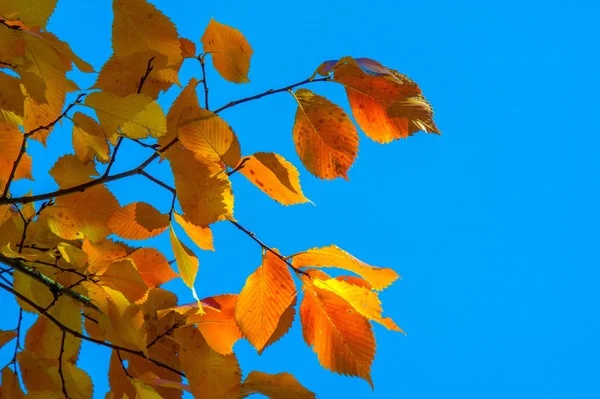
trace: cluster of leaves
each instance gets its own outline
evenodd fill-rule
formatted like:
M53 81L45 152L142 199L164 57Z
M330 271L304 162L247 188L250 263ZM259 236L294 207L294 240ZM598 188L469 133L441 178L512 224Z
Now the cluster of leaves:
M280 92L289 92L298 104L292 136L300 159L308 171L320 179L346 178L358 151L358 131L348 115L338 105L301 86L317 82L333 82L344 85L355 120L368 137L382 144L421 131L438 133L431 109L413 80L372 60L348 57L323 63L310 78L292 85L238 100L210 112L205 71L207 55L222 78L234 83L247 83L252 49L240 31L211 19L201 39L202 53L197 55L195 42L180 37L174 24L146 0L113 0L112 56L99 71L94 86L83 92L67 75L74 65L82 72L95 73L94 68L74 54L69 45L44 29L57 0L4 0L0 5L0 184L0 287L14 295L21 311L39 315L21 343L21 317L15 330L0 332L0 347L16 339L14 360L2 370L1 397L33 397L92 398L93 386L90 377L76 365L82 340L112 348L108 375L111 389L106 398L180 398L184 389L201 398L236 398L258 393L274 398L314 398L291 374L249 373L243 382L233 347L238 339L247 339L260 353L289 331L298 306L304 338L324 367L338 373L360 377L372 384L369 371L376 350L371 322L377 322L394 331L402 331L392 320L383 316L378 293L399 277L392 269L370 266L333 245L285 256L261 241L233 217L234 198L229 176L239 172L275 201L287 205L309 202L302 192L297 168L278 154L263 151L244 156L237 135L218 114L224 109ZM183 231L200 250L214 250L210 225L222 221L232 224L261 246L263 263L248 277L241 292L199 299L193 286L199 265L197 256L175 233ZM72 153L60 157L49 171L59 188L52 192L13 197L10 184L19 179L32 179L32 160L27 151L31 139L44 144L58 122L72 125ZM165 213L142 201L121 205L106 184L135 175L143 176L173 195L169 209ZM179 82L179 70L186 58L201 64L203 77L188 81L166 115L157 101L160 94ZM115 174L110 172L123 140L136 141L150 156L136 168ZM116 239L145 240L168 231L178 273L164 254L151 247L133 247ZM179 276L196 299L190 304L179 305L176 295L160 286ZM145 171L149 164L167 161L174 179L173 187ZM352 275L330 278L326 268L347 270ZM66 104L67 93L79 93L72 103ZM201 107L198 92L205 94Z

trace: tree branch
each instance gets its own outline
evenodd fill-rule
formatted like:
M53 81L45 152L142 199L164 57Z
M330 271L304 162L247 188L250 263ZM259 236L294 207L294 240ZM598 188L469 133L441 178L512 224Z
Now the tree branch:
M59 363L58 368L58 372L61 380L62 390L63 393L66 399L70 399L66 389L66 384L63 372L62 366L63 362L62 360L64 352L64 348L66 335L66 331L63 330L59 355L58 361Z
M152 63L155 58L154 56L148 60L147 67L145 74L143 75L141 79L138 87L137 94L140 94L144 84L150 73L153 69L153 67Z
M202 82L204 87L205 99L205 109L209 111L209 99L208 101L209 90L207 84L205 66L205 56L207 55L206 53L197 57L201 65L202 75Z
M150 357L146 356L141 350L135 350L117 345L101 340L90 337L83 334L64 325L41 307L24 295L15 290L11 287L0 282L0 288L4 289L28 304L49 320L63 331L67 332L77 338L116 350L136 355L141 357L149 361L162 368L164 368L185 378L185 374L181 371Z
M20 306L19 309L19 316L16 331L17 334L14 354L11 362L13 365L14 371L18 376L18 373L16 363L17 358L18 350L20 346L20 342L21 328L23 316L23 310Z

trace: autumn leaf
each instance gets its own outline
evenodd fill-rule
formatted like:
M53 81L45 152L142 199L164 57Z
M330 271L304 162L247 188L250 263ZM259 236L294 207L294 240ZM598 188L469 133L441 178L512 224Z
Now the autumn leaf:
M179 275L173 271L168 261L162 253L153 248L140 248L128 255L128 259L134 264L139 274L147 286L151 288L159 286L177 277Z
M117 243L110 240L101 240L97 242L93 242L88 239L84 239L83 242L82 249L88 256L88 271L91 273L100 273L106 270L113 262L127 256L127 249L123 244Z
M20 79L16 77L0 72L0 85L3 89L0 93L0 121L12 122L17 125L23 125L24 105L25 100L20 88Z
M23 135L17 126L9 122L4 122L0 121L0 147L2 150L2 157L0 157L0 189L3 189L10 176L14 163L18 157L23 140ZM31 171L32 165L31 158L28 154L24 154L22 159L14 175L14 180L26 178L32 178Z
M84 164L75 154L68 154L59 158L49 172L61 189L62 188L67 188L76 186L91 181L93 176L97 176L99 175L93 163Z
M1 348L6 344L16 337L17 335L16 331L12 330L7 331L3 330L0 330L0 348Z
M441 134L436 125L433 119L433 109L423 96L415 96L397 102L392 105L388 111L388 115L392 118L394 124L404 137L409 136L419 131L423 131L431 133Z
M199 330L190 326L175 331L175 340L181 345L179 354L182 368L186 376L194 397L206 399L224 399L237 398L240 392L241 378L241 373L238 361L234 354L224 355L218 353L209 347Z
M109 135L118 132L126 137L137 139L142 139L150 136L155 137L159 137L166 134L166 118L160 106L151 98L141 94L134 94L124 97L120 97L114 94L107 92L95 92L86 97L85 104L95 110L101 125L105 132Z
M309 202L309 200L303 195L299 179L299 174L295 166L278 154L265 152L258 152L246 158L240 172L260 189L276 201L284 205L289 205Z
M62 242L57 245L57 248L63 259L73 267L76 268L84 267L87 263L89 258L86 252L79 248L66 242Z
M316 399L316 395L301 385L293 375L288 373L269 374L257 371L251 371L244 381L241 388L240 398L244 398L253 394L260 394L268 397L272 399Z
M287 265L276 255L268 251L263 256L262 265L248 277L244 287L238 297L235 308L235 316L241 330L250 343L259 351L263 349L276 330L280 319L287 308L296 299L296 289Z
M72 142L75 153L80 160L86 164L94 160L94 156L101 162L106 163L110 158L110 150L105 132L95 120L88 116L77 111L72 118L73 123Z
M262 349L258 351L259 355L263 353L265 349L281 339L292 327L296 312L295 307L297 303L297 296L294 299L284 311L279 319L277 326L275 330L266 343Z
M190 150L199 158L214 162L220 162L233 169L239 161L241 156L240 145L236 135L231 128L224 120L214 113L198 107L185 114L185 120L179 123L179 127L177 133L180 140L184 147Z
M230 82L239 83L244 83L249 82L248 75L250 65L250 61L253 51L251 47L241 32L236 29L211 19L201 39L203 44L205 53L210 53L213 61L213 65L222 77Z
M181 208L186 215L189 222L201 226L205 226L233 215L233 196L229 179L217 165L198 160L191 151L187 150L170 149L167 154L172 168L178 198Z
M168 18L153 5L144 0L113 0L114 19L113 23L112 40L114 53L119 59L140 52L149 51L155 51L167 57L168 65L177 65L182 59L179 39L176 27Z
M149 288L136 268L136 266L131 259L124 259L113 263L98 277L99 281L99 284L106 285L123 294L130 302L134 302L140 299L145 295Z
M185 58L196 58L196 46L194 42L186 38L179 38L182 55Z
M119 209L108 218L107 226L113 233L123 238L133 240L142 240L157 236L166 230L169 224L169 215L161 213L151 205L144 202L134 202Z
M28 25L43 28L45 28L47 22L56 7L57 0L30 0L26 1L22 0L3 0L0 6L0 15L6 18L15 20L18 19Z
M314 175L323 179L333 179L339 177L348 179L347 172L355 160L358 150L358 133L348 116L342 109L325 98L305 89L299 89L294 95L299 105L297 110L293 132L293 137L297 152L304 166Z
M315 267L325 267L323 268L334 267L350 271L361 276L369 282L376 290L382 290L399 278L399 276L394 270L387 268L381 268L369 265L361 261L345 251L334 245L320 248L313 248L299 253L292 256L292 263L296 268Z
M113 194L104 185L98 185L87 189L85 192L71 194L57 197L54 205L46 209L44 213L47 218L48 226L53 233L65 239L70 240L81 239L85 237L94 242L99 242L112 232L107 226L108 218L118 209L119 205Z
M375 353L375 342L370 323L344 300L332 292L318 288L306 277L301 277L304 284L304 296L300 308L300 312L303 335L306 342L316 352L322 366L339 374L357 376L365 380L373 387L370 375L370 369Z
M170 230L170 240L181 277L184 282L192 291L193 296L197 300L199 308L197 312L202 313L202 306L196 292L194 285L195 280L199 265L198 259L189 248L186 247L177 237L171 225Z
M196 225L186 219L185 215L181 215L174 211L174 221L182 227L185 232L199 248L206 250L210 250L214 251L213 242L213 237L211 229L208 226L204 227Z
M0 387L0 397L4 398L19 399L23 399L25 395L21 388L19 380L16 374L7 366L2 369L2 377Z

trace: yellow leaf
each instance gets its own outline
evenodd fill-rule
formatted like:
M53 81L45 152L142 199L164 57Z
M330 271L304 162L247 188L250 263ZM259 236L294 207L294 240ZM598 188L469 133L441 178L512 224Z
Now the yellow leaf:
M22 351L17 354L17 359L21 373L21 377L26 388L29 393L33 392L54 391L60 389L60 381L58 373L54 374L51 369L46 366L41 360L29 351Z
M16 331L12 330L7 331L3 330L0 330L0 348L1 348L10 341L17 336L17 335Z
M179 37L175 25L153 5L144 0L113 0L113 7L114 16L112 37L113 49L116 56L122 58L135 53L147 51L155 51L167 57L169 65L177 65L182 59Z
M395 281L399 276L394 270L387 268L381 268L369 265L352 256L352 255L332 244L331 246L319 248L313 248L303 252L293 255L292 263L296 268L313 267L332 267L339 268L353 272L361 276L369 282L377 290L381 290L385 288Z
M152 387L139 380L134 378L131 381L135 389L136 394L136 399L163 399Z
M92 176L98 176L98 174L93 163L85 164L74 154L62 155L50 170L49 173L54 179L60 188L67 188L76 186L88 182L92 180Z
M198 160L191 151L172 148L166 153L172 167L179 203L189 222L201 226L205 226L233 215L233 195L230 182L227 175L214 163L208 163Z
M98 319L99 325L106 340L118 345L147 352L146 343L146 335L144 315L139 305L127 303L127 300L119 299L114 302L111 298L107 298L106 302L106 309L102 309L104 313L99 315ZM109 295L113 296L119 291L114 291L107 287L101 288Z
M110 191L104 185L99 185L87 189L83 192L70 194L58 197L56 199L55 205L47 208L44 212L47 218L48 226L52 232L62 238L69 240L81 239L86 237L93 242L97 242L105 238L111 231L106 225L109 217L118 209L119 205L116 199Z
M204 227L196 225L186 219L185 215L181 215L174 211L174 218L177 223L182 227L185 232L199 248L206 250L214 250L213 243L213 237L211 229L208 226Z
M240 391L241 373L238 361L234 354L224 355L217 353L208 346L201 333L196 328L189 326L175 331L175 340L181 345L179 354L182 368L185 374L194 397L206 399L226 399L237 398Z
M128 256L128 259L132 261L136 267L140 275L148 287L152 288L163 284L178 276L178 274L173 271L169 263L163 254L154 248L139 248Z
M233 344L243 337L241 332L238 327L234 315L234 311L237 295L218 295L209 299L215 302L221 307L218 311L204 306L205 314L192 314L187 317L187 322L195 324L205 339L207 344L215 351L223 355L227 355L233 353Z
M100 273L106 270L113 262L126 256L127 252L126 247L122 244L113 242L109 240L104 240L94 243L87 239L84 239L82 249L88 256L88 272L93 273Z
M313 284L317 287L334 293L345 300L357 311L366 318L377 322L383 325L388 329L396 331L403 332L393 321L391 318L384 318L382 315L382 305L376 292L371 291L370 289L358 286L333 278L325 278L322 280L318 278L313 280Z
M60 40L53 34L49 32L45 31L43 32L39 32L39 35L48 41L49 43L62 59L65 70L70 71L72 68L72 63L76 65L79 70L86 73L94 73L95 71L91 65L80 58L74 53L69 44Z
M294 282L286 264L278 257L268 250L263 256L262 265L248 277L244 287L238 297L235 308L235 316L239 326L244 335L255 348L260 351L264 348L276 330L280 319L287 308L296 299L296 291Z
M201 39L205 53L210 53L212 58L214 67L224 79L236 83L242 83L249 82L248 75L250 67L250 61L253 51L246 39L239 30L223 24L211 19Z
M68 394L71 399L92 399L93 395L93 384L89 375L83 370L70 363L66 362L63 365L63 371L65 382L65 388Z
M57 249L58 249L63 259L70 264L75 268L79 268L85 266L88 260L88 256L86 252L79 248L65 242L62 242L57 245Z
M109 266L99 278L99 283L104 285L105 284L122 293L130 302L134 302L140 299L145 295L149 288L140 275L135 266L130 259L126 259L115 262Z
M56 7L57 0L3 0L0 6L0 15L8 19L20 20L27 25L45 28L47 22Z
M0 121L4 120L18 124L23 124L24 106L24 102L25 100L20 87L20 80L13 76L0 72L0 87L2 87L2 91L0 91Z
M85 104L96 110L101 127L110 135L118 131L124 136L129 138L140 139L147 138L148 136L159 137L166 134L166 118L159 104L150 98L141 94L134 94L124 97L120 97L114 94L106 92L96 92L87 96Z
M298 104L293 132L293 137L298 155L306 168L317 177L325 179L333 179L339 177L347 178L347 172L354 161L358 151L358 134L355 127L347 115L342 109L325 98L305 89L299 89L295 94Z
M240 170L241 173L264 192L278 202L284 205L289 205L308 202L310 201L303 195L299 179L299 174L295 166L276 153L258 152L248 157Z
M198 259L189 248L179 241L172 227L170 229L170 239L180 275L185 284L191 289L194 297L198 302L199 312L203 312L201 304L194 287L195 280L199 265Z
M257 371L251 371L243 382L241 391L240 398L244 398L253 394L260 394L268 397L272 399L316 399L316 395L301 385L293 375L288 373L269 374Z
M357 376L363 378L373 386L370 374L370 369L375 353L375 339L369 322L357 312L344 300L333 293L314 286L309 278L301 277L304 284L304 296L300 308L300 312L303 335L306 342L315 351L322 366L339 374Z
M410 136L419 131L423 131L431 133L441 134L436 125L433 119L433 109L423 96L415 96L396 102L389 108L388 113L394 124L404 137Z
M207 110L198 107L185 115L186 121L179 124L179 128L177 132L179 138L184 147L192 151L199 158L222 163L229 167L233 167L239 162L241 155L240 145L236 135L228 124L221 118L217 115Z
M77 111L72 118L73 124L72 139L73 147L78 158L84 163L88 163L93 161L95 156L101 162L106 163L110 158L110 149L105 132L95 120L88 116Z
M2 155L0 158L0 192L4 189L5 185L8 180L14 164L19 154L23 138L22 132L13 124L9 122L0 121L0 147L2 150ZM14 176L14 180L26 178L32 179L31 170L32 165L31 158L28 154L24 154Z
M19 380L16 374L7 366L2 371L2 377L0 387L0 397L4 398L17 399L23 399L25 395L21 388Z
M167 229L169 222L169 214L162 214L151 205L144 202L134 202L123 207L116 211L108 220L108 226L112 232L120 237L131 240L142 240L157 236Z
M180 121L184 121L189 118L185 117L199 107L199 104L196 91L196 88L199 82L196 78L191 78L187 85L185 87L179 94L172 104L167 115L167 128L168 134L158 139L158 143L162 146L165 146L177 137L177 131Z

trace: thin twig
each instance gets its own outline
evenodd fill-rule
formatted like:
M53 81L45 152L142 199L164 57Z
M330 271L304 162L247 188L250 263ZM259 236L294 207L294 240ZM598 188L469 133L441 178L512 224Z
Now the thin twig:
M23 28L19 25L12 25L8 24L5 18L1 17L0 18L0 24L5 26L11 29L17 30L21 30Z
M205 58L207 54L208 53L206 53L197 57L200 62L201 66L202 74L202 82L204 87L205 99L205 109L209 111L209 99L208 101L209 90L207 84L205 65Z
M246 157L241 160L241 161L234 169L226 173L229 177L230 176L238 171L244 167L245 163L249 161L250 157Z
M14 370L15 374L18 374L16 363L18 351L20 346L21 324L22 324L23 314L23 310L20 306L19 309L19 316L17 325L16 330L17 335L16 337L16 341L14 354L11 362L13 365Z
M185 373L159 361L145 355L143 351L127 348L87 336L63 324L26 296L13 289L13 288L2 283L0 283L0 288L4 289L28 304L35 309L42 315L62 330L67 332L77 338L116 350L137 355L149 361L162 368L164 368L185 378Z
M166 336L171 334L174 330L182 326L182 325L175 323L169 329L152 340L146 347L148 349L158 342L161 339Z
M108 164L106 169L103 175L103 177L108 177L110 171L113 165L116 160L117 153L121 145L124 138L125 137L121 136L117 139L117 142L114 148L113 153Z
M142 170L142 171L139 172L139 174L145 177L153 182L158 185L170 191L175 194L176 192L175 188L172 187L157 179L151 175L146 172Z
M115 351L120 362L122 368L127 377L131 379L132 377L125 366L121 354L119 350L117 350Z
M153 69L153 67L152 63L155 58L154 56L148 60L147 67L145 74L142 77L139 84L138 88L137 93L140 94L144 84L150 73Z
M60 376L62 387L62 391L66 399L70 398L67 392L66 387L66 383L63 372L63 367L62 369L63 362L62 360L64 352L64 348L66 336L66 331L63 330L60 351L58 361L58 372Z

